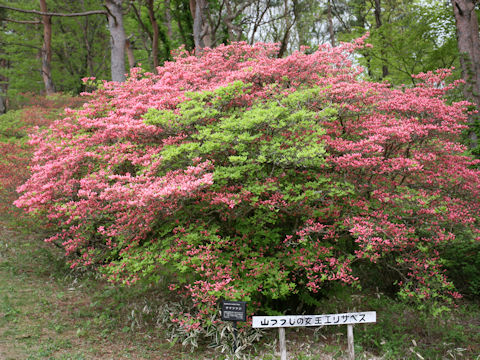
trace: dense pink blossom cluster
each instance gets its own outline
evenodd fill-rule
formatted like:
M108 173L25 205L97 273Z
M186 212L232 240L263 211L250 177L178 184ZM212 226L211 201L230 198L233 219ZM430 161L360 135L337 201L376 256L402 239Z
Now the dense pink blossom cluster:
M351 53L363 45L364 38L335 48L324 46L311 54L297 52L283 59L276 58L277 45L236 43L205 51L199 58L180 51L175 61L167 63L155 75L135 68L125 83L103 83L81 110L69 111L66 117L31 139L37 147L30 179L18 189L22 194L16 205L46 217L60 230L47 240L61 242L74 265L101 264L111 280L130 283L142 278L142 274L160 272L166 264L175 263L178 269L189 269L194 275L179 282L181 291L191 298L199 312L180 322L196 329L202 317L211 312L219 298L247 298L255 302L260 294L275 299L297 291L300 283L314 294L327 281L356 282L352 264L362 261L377 262L390 253L394 258L394 266L401 273L406 292L431 296L433 287L453 290L441 270L435 250L436 245L454 240L458 231L479 239L480 173L458 140L466 121L466 101L448 104L442 97L452 87L444 83L448 69L417 76L424 82L414 88L393 89L390 85L361 81L361 69L352 66ZM333 116L317 116L324 132L317 137L327 151L324 162L315 175L297 166L298 181L314 182L317 175L331 185L331 189L315 199L287 200L276 185L286 175L278 174L262 180L267 189L262 196L255 196L239 183L222 187L215 186L213 173L218 164L211 158L198 158L166 170L161 153L166 146L188 144L193 130L172 132L170 128L146 124L142 116L150 109L176 110L194 92L218 89L235 81L249 84L249 91L233 97L229 106L248 109L255 101L268 100L274 94L290 94L299 89L318 86L318 94L308 107L319 114L326 107L336 110ZM273 248L255 244L244 234L235 238L209 226L205 218L210 213L227 223L259 208L274 211L280 219L297 218ZM174 239L165 251L156 254L156 244L166 237ZM352 242L350 254L340 245L346 238ZM285 139L305 136L284 132ZM274 281L286 284L283 289L275 289ZM187 213L193 203L197 213ZM272 253L283 254L281 259L271 257Z

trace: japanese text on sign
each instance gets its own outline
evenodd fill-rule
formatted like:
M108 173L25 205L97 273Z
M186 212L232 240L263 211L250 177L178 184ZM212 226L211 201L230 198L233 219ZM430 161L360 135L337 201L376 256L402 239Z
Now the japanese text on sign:
M338 325L372 323L376 322L376 312L370 312L346 313L338 314L316 315L296 315L274 316L252 316L252 327L257 328L293 327Z
M233 321L246 321L246 302L240 301L222 301L222 320Z

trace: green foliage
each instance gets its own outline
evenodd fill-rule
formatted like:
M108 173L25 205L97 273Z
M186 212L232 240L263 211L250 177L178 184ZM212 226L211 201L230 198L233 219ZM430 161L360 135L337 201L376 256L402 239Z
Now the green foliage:
M38 55L41 49L42 33L39 26L34 24L19 24L10 22L2 21L2 30L0 33L0 43L1 47L0 56L0 76L7 81L7 94L9 98L15 98L19 93L28 91L38 93L43 89L43 84L41 76L39 59ZM32 20L28 14L16 13L12 13L9 11L4 11L5 17L10 17L21 21ZM38 6L38 2L33 0L22 1L21 7L24 9L36 9ZM18 5L18 2L10 2L10 6ZM25 34L29 34L28 38Z
M480 296L480 242L473 239L468 233L463 237L459 237L456 242L447 246L443 246L439 249L449 278L452 280L459 292L469 298L476 299Z
M460 358L474 354L479 350L477 345L470 347L465 344L477 344L479 340L478 332L471 332L475 328L479 329L474 320L478 313L478 307L463 307L438 317L433 317L427 313L418 311L402 303L397 302L378 293L376 298L372 297L366 298L362 306L377 309L377 323L372 326L361 326L355 328L356 342L361 343L364 349L379 354L386 359L417 359L421 357L425 359Z
M0 115L0 142L4 143L7 142L16 142L20 139L25 139L26 135L25 128L26 123L22 118L23 112L21 109L16 111L10 111L5 114Z
M109 40L108 30L105 25L105 17L101 15L71 18L67 17L52 17L52 77L57 91L76 94L84 90L81 81L82 77L95 76L101 78L108 78L110 72L109 67ZM41 24L22 24L4 21L0 38L1 47L0 60L4 60L0 69L0 76L4 77L8 84L7 94L11 102L26 92L41 93L44 88L41 72L41 58L39 54L41 50L43 41L43 29ZM69 13L98 10L99 6L98 1L92 0L87 0L79 2L69 2L53 0L47 2L48 9L53 9L57 12ZM12 1L8 5L14 7L33 10L38 10L38 1L29 0L27 1ZM8 17L14 19L22 21L31 21L36 18L32 15L7 10Z
M162 153L164 160L177 164L183 163L186 155L190 158L207 155L213 153L221 157L226 164L215 172L215 180L239 179L247 172L257 171L261 174L275 166L284 169L294 166L307 167L318 167L324 163L321 155L325 152L322 145L316 140L323 132L315 120L315 116L330 116L334 114L329 108L319 115L302 109L302 102L307 102L317 90L313 89L298 92L282 100L274 99L266 103L257 104L247 111L236 113L234 109L230 109L225 113L222 108L231 101L231 94L238 96L240 91L248 91L248 85L237 82L227 87L213 92L189 94L190 100L181 104L179 113L165 110L150 110L145 119L148 124L155 124L173 133L181 129L195 126L199 133L192 136L195 142L178 145L167 146ZM281 133L285 131L304 131L309 133L302 138L300 143L294 139L287 139ZM260 128L267 131L272 141L261 140ZM222 120L209 124L199 124L206 118L218 118ZM257 183L250 185L255 194L262 190ZM228 150L232 155L225 151L229 143L233 146ZM257 145L252 147L252 142Z
M76 95L85 90L81 80L85 77L95 77L99 79L110 79L110 38L105 16L98 14L80 17L52 17L52 58L51 65L53 82L57 91ZM1 8L0 18L16 20L18 22L0 21L3 30L0 34L0 76L4 82L2 90L6 91L10 103L14 103L22 93L31 92L38 94L43 92L44 86L41 74L41 52L43 41L43 28L41 23L31 23L40 20L34 15L8 10ZM193 49L192 22L188 0L173 0L167 3L171 7L166 9L167 2L155 1L154 7L159 33L159 64L171 59L171 51L184 45L188 51ZM136 64L141 64L146 70L153 71L152 44L153 28L143 1L139 1L129 7L124 18L124 27L136 60ZM97 0L71 1L47 0L47 8L58 13L78 13L103 9ZM8 6L29 10L39 10L38 0L9 1ZM170 22L168 30L166 23L167 12L170 16Z
M95 77L107 80L110 76L110 58L109 43L110 35L105 24L105 15L93 15L74 18L66 17L52 17L52 77L57 91L64 92L76 95L85 90L81 80L85 77ZM50 8L58 12L70 13L101 9L99 2L95 0L85 0L80 2L55 1L49 4Z
M234 277L236 291L230 293L228 298L248 301L258 301L259 296L263 298L262 311L273 314L278 312L272 304L290 302L292 294L300 294L300 298L310 307L317 304L305 286L306 280L300 281L300 286L291 280L290 269L296 268L296 257L276 250L277 244L281 244L285 235L297 227L295 219L311 216L309 210L292 205L293 210L281 209L289 204L308 204L323 200L324 196L334 195L338 198L351 194L352 188L348 183L323 179L317 170L326 166L325 160L326 152L320 138L324 132L317 119L335 117L337 112L335 108L326 107L315 112L307 110L305 105L317 97L320 89L314 88L301 90L286 96L274 96L270 99L259 101L245 109L241 99L249 94L252 85L237 82L213 91L186 94L187 100L179 105L176 110L151 110L143 116L146 123L160 127L165 134L186 134L191 141L165 146L161 150L162 165L157 175L162 176L164 172L189 167L200 158L207 158L214 163L213 176L214 182L208 190L219 199L209 198L211 211L205 211L206 202L194 202L175 213L177 222L156 219L152 231L155 241L129 245L129 252L113 250L109 259L113 262L102 270L113 280L121 278L121 274L132 274L153 283L159 281L160 274L171 274L180 289L202 281L202 276L192 272L192 268L204 268L207 275L230 267L235 260L235 271L227 276ZM333 255L330 250L318 255L318 243L305 238L301 243L304 255L315 260ZM225 296L225 288L208 284L200 290L211 300ZM184 251L180 246L173 253L171 249L177 241L179 228L182 233L182 242L188 245ZM241 187L241 192L233 196L224 197L225 188ZM286 205L275 205L270 198L273 193ZM230 219L224 219L225 201L231 210ZM324 283L328 277L328 271L321 275ZM203 250L192 254L188 248ZM209 254L213 254L215 261L208 261ZM263 295L258 294L258 289L263 289ZM180 228L177 223L189 225ZM163 266L159 267L159 258ZM274 178L279 181L268 181Z
M454 19L450 3L438 1L422 4L411 2L382 2L382 26L377 28L373 12L367 12L367 7L361 5L362 1L358 1L353 5L358 17L365 22L357 22L351 32L338 35L341 39L350 40L370 31L368 42L374 46L370 49L362 50L360 61L370 78L374 80L386 80L395 85L405 84L410 85L415 84L415 80L410 76L422 72L432 71L439 68L449 68L453 66L459 69L458 56ZM389 74L384 78L383 74L383 66L387 66ZM458 70L454 76L460 77Z

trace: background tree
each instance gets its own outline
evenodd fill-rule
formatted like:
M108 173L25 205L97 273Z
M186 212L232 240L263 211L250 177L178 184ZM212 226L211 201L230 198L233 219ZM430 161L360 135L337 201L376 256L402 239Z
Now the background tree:
M349 2L348 12L348 21L344 21L345 26L338 31L340 40L346 40L357 37L369 31L370 35L368 41L374 47L360 51L362 56L360 60L371 78L377 80L385 79L395 85L406 84L414 84L416 80L411 75L441 68L449 68L456 65L458 61L458 53L456 48L455 27L450 9L443 3L428 4L402 3L395 1L377 4L377 9L374 2L369 4L362 0ZM458 77L458 72L453 74Z
M51 70L52 48L52 29L51 16L43 14L41 18L42 18L43 31L43 41L41 54L42 64L42 75L45 86L45 90L47 95L51 95L55 92L55 88L52 79ZM47 13L48 11L47 7L46 0L40 0L40 9L42 13Z
M5 57L5 52L0 50L0 114L6 113L7 107L7 98L8 80L4 74L4 69L8 69L8 61ZM5 15L5 9L0 9L0 26L2 30L1 32L3 33L3 23ZM0 34L0 43L2 38Z
M124 63L126 40L123 24L122 1L105 0L108 11L102 10L94 10L77 13L68 13L48 12L46 0L40 0L41 11L10 7L5 5L0 5L0 7L16 12L39 15L42 17L43 31L43 42L41 54L42 64L42 76L44 80L46 94L54 93L54 89L51 72L51 57L52 49L51 45L52 37L51 17L72 17L87 16L99 14L107 15L109 22L109 27L111 38L111 63L112 79L115 81L124 81L125 77L125 63ZM19 20L15 20L16 24L20 22L25 23L25 21ZM80 5L84 6L86 2L82 1Z
M130 2L108 0L104 4L112 8L108 16L97 15L72 20L64 16L69 14L96 12L107 15L106 9L99 9L99 3L92 0L69 2L58 0L41 0L42 5L57 12L46 15L39 10L39 1L28 0L18 3L17 7L27 11L23 13L8 11L3 17L4 30L1 37L5 49L2 76L8 84L8 97L25 90L39 91L41 87L38 79L43 80L44 91L53 92L53 83L59 91L81 92L84 86L77 79L88 77L108 78L107 69L114 71L115 80L123 80L125 72L125 47L120 46L124 38L130 67L140 62L146 70L156 71L156 67L171 59L170 51L183 45L189 51L207 46L213 47L236 40L245 40L252 44L258 41L281 43L279 57L289 54L303 45L316 46L327 42L335 44L343 40L350 40L369 31L373 48L361 50L359 60L366 69L369 77L374 80L385 80L395 85L416 83L413 74L452 66L460 68L459 56L453 10L470 4L462 14L475 13L472 2L459 2L454 6L448 6L444 2L422 3L411 1L350 0L334 1L276 0L198 0L138 0ZM463 96L475 102L474 79L475 69L467 69L471 62L462 60L462 73L467 82ZM49 28L48 18L53 22L53 35L50 46L48 30L42 38L42 23L45 30ZM105 39L112 39L111 56L105 57ZM110 17L111 36L106 35L105 18ZM470 142L474 145L477 141L474 130L470 135ZM458 45L467 44L462 39L463 30L458 37ZM471 128L478 127L472 117ZM0 4L4 9L17 3L11 2L9 6ZM26 39L25 32L35 35ZM77 57L68 56L73 53L81 55ZM452 75L458 77L461 73L457 72ZM24 76L33 71L35 75ZM467 55L468 49L461 52ZM48 68L50 62L50 77Z
M462 77L465 81L465 85L463 91L465 98L480 108L480 42L478 22L478 15L476 8L478 2L475 0L451 0L453 11L455 15L458 45L459 55L462 73ZM470 143L472 148L478 148L478 133L480 133L480 124L477 115L472 115L470 121L472 128L470 132Z
M140 42L144 43L144 49L154 72L157 72L156 68L165 61L170 59L170 53L173 40L173 32L170 3L159 3L155 4L153 0L139 1L136 3L130 3L132 10L131 20L128 26L128 30L133 34L136 34L135 43ZM165 24L162 20L162 14L170 14L168 17L165 15ZM162 44L162 52L160 55L159 40ZM176 42L178 48L181 42ZM146 41L147 37L149 41Z
M208 0L190 0L190 7L191 15L193 19L193 34L195 46L195 53L200 54L203 48L208 47L210 48L214 42L214 36L211 25L209 22L209 4Z
M84 85L81 79L85 77L94 77L106 79L110 78L110 55L109 51L110 45L108 28L106 26L106 15L99 14L94 16L72 17L54 17L54 25L57 29L52 40L53 59L52 64L52 71L55 84L60 91L70 92L74 94L78 94L85 89ZM82 0L73 2L63 2L56 8L63 13L80 13L98 9L98 0Z
M39 93L45 89L41 73L41 65L42 29L40 25L40 20L27 14L8 11L2 8L3 14L0 37L2 57L3 61L0 69L1 75L4 81L4 89L7 90L6 95L9 99L9 104L19 93L28 91ZM38 9L38 2L33 0L24 3L23 9ZM28 33L29 37L24 36Z
M81 77L87 76L89 72L77 73L78 66L73 65L78 62L79 57L72 57L70 52L66 57L63 49L53 48L52 43L60 44L63 48L72 47L80 53L87 52L86 61L91 64L86 67L93 71L92 34L98 33L98 29L88 26L88 20L82 32L77 26L70 34L64 30L70 29L73 23L70 18L102 14L106 14L106 10L94 10L86 7L86 1L75 2L82 7L68 8L75 11L64 13L39 11L35 1L22 2L22 8L2 5L0 7L7 11L12 13L12 17L4 19L3 43L6 50L5 58L9 60L10 67L4 70L5 76L9 84L9 92L13 92L12 96L19 92L26 91L39 91L35 74L38 74L43 81L43 87L47 93L53 92L56 78L65 83L74 76L73 82L76 89L80 88L78 81ZM51 18L55 18L60 30L55 32L52 39ZM105 62L100 50L96 56L99 62ZM71 91L71 87L59 86L58 91ZM80 41L71 38L83 33L84 39ZM26 65L32 74L29 78L25 78ZM59 10L65 9L61 1L55 8ZM24 33L34 34L34 37L25 38ZM61 38L63 42L57 42L56 34ZM52 55L54 56L55 66L52 66ZM38 28L39 24L43 24L43 31ZM42 22L33 16L38 16L42 18ZM101 50L101 39L99 45L96 49ZM89 4L94 4L94 1L88 1ZM32 71L38 67L38 72ZM42 1L43 7L47 3ZM37 59L41 60L38 65ZM42 32L44 36L39 36Z
M125 50L127 38L126 37L123 22L123 17L122 0L105 0L106 9L108 9L107 13L108 23L110 34L111 68L111 76L113 81L122 82L126 80L125 55Z

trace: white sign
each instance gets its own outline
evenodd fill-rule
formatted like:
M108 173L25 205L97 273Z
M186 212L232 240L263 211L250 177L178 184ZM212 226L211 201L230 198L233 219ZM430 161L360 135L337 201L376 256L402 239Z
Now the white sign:
M369 312L347 313L338 314L316 315L296 315L274 316L252 316L252 328L272 328L295 327L315 326L336 325L361 324L362 323L376 323L376 311L371 311Z

